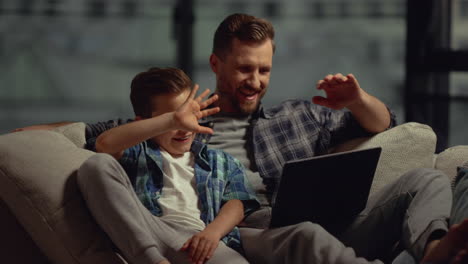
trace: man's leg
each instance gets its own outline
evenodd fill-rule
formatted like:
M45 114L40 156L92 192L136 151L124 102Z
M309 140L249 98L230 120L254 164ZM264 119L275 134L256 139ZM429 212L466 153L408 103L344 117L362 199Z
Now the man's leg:
M453 225L459 225L466 219L468 219L468 162L461 167L459 167L455 183L455 185L452 210L450 218L450 224L452 227L447 236L447 240L442 240L446 245L439 243L427 257L428 260L441 259L445 262L448 262L450 258L453 263L457 263L457 256L459 264L468 262L467 250L459 246L461 240L461 244L467 243L462 239L467 235L463 233L466 232L466 223L457 228L453 228ZM411 256L407 252L403 252L394 263L402 264L403 263L417 263L413 258L413 262L401 262L402 259L410 260Z
M178 242L171 243L170 247L167 251L166 255L169 260L174 264L185 263L191 263L189 257L188 251L181 251L180 249L185 242L198 232L191 229L187 229L186 225L180 223L170 222L166 222L167 226L172 230L176 230L178 235L182 239L178 239ZM248 264L247 260L239 253L233 249L229 248L224 242L220 241L213 255L205 264Z
M406 250L403 250L392 262L392 264L416 264L418 263L410 253Z
M207 264L247 264L249 263L241 254L225 245L221 240L214 254L210 260L205 263Z
M370 262L362 258L357 258L353 249L346 247L338 240L318 225L310 222L305 222L298 224L279 228L269 229L240 228L241 236L242 241L247 260L252 263L259 264L290 263L341 264L383 263L379 261Z
M402 243L403 248L407 249L418 261L422 258L429 238L434 234L444 235L447 229L446 220L449 216L452 203L452 195L448 177L441 172L430 169L417 169L407 173L393 183L385 187L378 193L370 198L365 210L359 215L353 223L339 238L346 245L356 249L357 255L370 259L386 257L397 242Z
M131 184L125 172L118 162L112 157L106 154L96 154L88 159L79 169L77 178L79 186L87 205L95 219L101 227L109 236L114 243L131 263L153 264L158 263L166 258L163 255L167 246L154 236L152 230L158 230L160 237L164 237L168 229L164 223L150 213L141 203L134 192Z
M453 205L451 214L450 223L451 227L447 235L442 238L436 245L432 247L425 259L427 262L436 263L442 262L447 263L468 263L468 163L465 163L463 166L458 168L458 173L455 182Z
M451 216L450 221L450 225L461 223L463 220L468 218L468 162L462 166L458 168L458 172L457 176L455 180L454 196Z

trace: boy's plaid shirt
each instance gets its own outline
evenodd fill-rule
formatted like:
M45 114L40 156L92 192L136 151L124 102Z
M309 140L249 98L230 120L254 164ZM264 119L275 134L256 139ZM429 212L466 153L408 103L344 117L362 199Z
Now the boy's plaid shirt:
M195 165L194 169L196 181L196 190L200 199L201 211L200 217L205 224L211 223L219 212L223 204L228 201L234 199L238 199L242 201L244 205L244 210L246 214L258 208L259 204L249 182L247 181L242 164L231 156L221 150L209 149L202 143L194 141L191 147L191 151L194 155ZM164 191L163 182L162 158L159 147L150 141L146 141L139 144L126 150L119 162L125 170L132 183L135 191L139 199L148 210L155 216L162 216L162 211L158 204L158 200ZM229 247L242 252L239 229L236 227L222 239ZM92 138L87 140L87 148L94 151L96 138Z

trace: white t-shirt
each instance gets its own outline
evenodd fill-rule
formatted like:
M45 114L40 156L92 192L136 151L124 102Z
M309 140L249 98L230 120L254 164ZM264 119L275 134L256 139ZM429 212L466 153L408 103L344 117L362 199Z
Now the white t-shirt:
M162 219L163 218L172 222L176 222L199 231L203 230L205 228L205 224L200 218L201 210L200 212L199 200L196 188L196 181L194 171L194 158L192 152L186 152L183 156L175 158L165 151L161 149L161 154L163 158L163 170L164 174L163 179L163 185L162 194L158 201L163 213Z

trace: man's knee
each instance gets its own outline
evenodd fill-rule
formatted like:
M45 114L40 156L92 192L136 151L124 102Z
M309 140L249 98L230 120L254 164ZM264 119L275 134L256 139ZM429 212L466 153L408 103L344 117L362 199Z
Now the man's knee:
M306 221L308 222L303 222L295 225L293 230L291 230L291 235L296 243L304 245L310 243L315 240L320 239L321 236L328 235L326 230L321 226L317 224L310 222Z
M219 245L211 259L206 263L209 264L247 264L249 263L241 254L225 245L223 242L220 242Z
M405 185L409 187L414 185L416 188L420 188L429 186L433 186L439 188L445 188L450 189L450 181L447 175L445 175L442 171L434 169L428 168L418 168L409 171L402 176L400 180Z

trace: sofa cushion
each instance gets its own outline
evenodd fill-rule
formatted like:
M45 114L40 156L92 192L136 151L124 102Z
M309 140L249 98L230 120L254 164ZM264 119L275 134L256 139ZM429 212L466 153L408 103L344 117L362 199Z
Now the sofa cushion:
M120 256L113 251L110 241L94 221L85 205L76 183L76 171L82 163L94 153L77 147L82 144L81 140L84 135L84 124L80 123L61 128L62 134L55 131L36 130L11 133L0 136L0 196L31 237L52 263L62 264L75 263L126 263ZM64 134L77 136L75 142L70 141Z
M452 181L457 173L457 167L463 165L468 159L468 145L461 145L452 147L451 147L438 154L435 163L435 168L440 170L447 174Z
M412 169L424 167L429 168L433 168L433 160L436 144L436 136L431 127L421 124L413 122L408 122L368 138L360 138L349 141L336 147L333 152L345 151L355 149L359 149L382 146L382 153L376 171L373 184L371 190L371 194L377 191L390 182L398 178L404 173Z
M86 144L85 131L85 123L81 122L75 122L77 123L72 123L68 125L56 127L51 131L54 131L64 135L67 139L73 143L79 148L84 148Z

